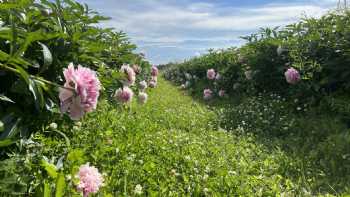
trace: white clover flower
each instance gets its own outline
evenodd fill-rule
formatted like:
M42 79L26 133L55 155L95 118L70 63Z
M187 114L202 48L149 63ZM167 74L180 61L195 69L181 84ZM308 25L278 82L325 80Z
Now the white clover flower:
M141 195L142 193L142 189L143 189L141 185L139 184L138 183L135 187L134 192L136 195Z
M205 182L209 177L209 175L208 174L204 174L203 179Z
M57 123L53 122L48 126L52 129L55 130L56 130L58 126Z
M76 122L75 125L79 127L83 126L82 125L82 123L80 122Z
M73 126L73 130L77 131L78 129L79 131L79 127L77 126Z

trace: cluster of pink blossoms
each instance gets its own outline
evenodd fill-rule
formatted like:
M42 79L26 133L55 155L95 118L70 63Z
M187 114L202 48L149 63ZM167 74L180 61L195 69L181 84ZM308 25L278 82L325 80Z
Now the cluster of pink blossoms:
M79 171L77 175L78 180L79 178L79 183L77 187L78 191L79 191L83 192L83 196L86 197L91 193L97 193L99 189L103 184L104 178L103 180L103 176L99 173L98 169L92 166L89 166L88 162L87 164L80 166Z
M152 76L150 81L149 82L149 87L154 88L157 86L157 77L159 72L157 67L156 66L152 66L151 71L151 76Z
M63 88L60 88L59 97L61 104L61 112L63 113L68 112L71 119L74 120L79 120L86 112L90 112L96 109L100 89L101 89L100 81L98 79L95 72L88 68L83 67L79 65L76 70L72 62L68 67L68 68L63 71L65 79L65 83Z
M134 85L134 84L136 80L136 75L141 73L141 68L137 65L133 65L132 68L128 65L124 64L121 68L121 72L125 73L127 76L127 80L123 81L124 87L122 88L117 89L114 95L114 97L117 101L121 103L126 104L131 102L134 95L134 93L130 87L130 86ZM146 88L147 88L147 84L144 80L138 83L140 90L138 97L140 103L143 104L147 101L148 96L145 92Z
M218 81L222 78L220 74L213 69L208 69L207 72L207 78L210 80L214 80ZM205 89L203 92L203 98L206 100L208 100L212 98L213 96L213 91L210 89ZM219 97L224 97L225 95L225 90L221 89L220 89L218 93ZM215 81L214 84L217 84Z

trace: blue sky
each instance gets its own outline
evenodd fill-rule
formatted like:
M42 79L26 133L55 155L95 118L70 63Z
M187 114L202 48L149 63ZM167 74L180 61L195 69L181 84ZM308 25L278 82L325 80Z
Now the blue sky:
M170 61L179 61L205 53L210 47L215 49L241 45L244 42L239 37L256 32L261 27L269 27L282 26L295 21L304 16L317 17L336 7L337 0L290 0L288 1L276 0L188 0L78 0L79 2L86 3L93 9L104 15L113 18L101 25L105 27L113 27L119 30L126 32L134 43L138 45L138 51L146 54L146 58L154 64L166 63Z

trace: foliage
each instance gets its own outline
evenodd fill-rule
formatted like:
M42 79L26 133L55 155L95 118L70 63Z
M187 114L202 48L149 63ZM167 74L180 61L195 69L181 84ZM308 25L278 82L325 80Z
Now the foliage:
M232 94L237 94L237 89L232 87L236 84L240 85L240 91L248 89L250 95L265 91L277 93L281 95L314 101L319 101L323 95L330 94L336 91L349 91L349 68L345 65L349 65L349 20L350 14L347 10L340 12L332 12L318 19L312 18L303 18L300 22L289 25L283 28L262 28L259 33L243 37L248 42L238 49L232 48L224 50L209 50L208 54L198 57L193 58L183 63L164 65L165 77L178 83L184 80L184 73L196 74L201 80L205 80L205 73L207 69L213 68L221 73L223 77L222 83L222 87ZM292 86L286 83L284 73L288 67L294 67L301 73L303 81L296 85ZM252 72L252 80L247 79L244 74L247 70ZM255 91L250 91L252 86Z
M2 146L13 143L11 140L28 137L32 131L38 128L44 123L58 116L58 95L57 90L58 84L62 84L62 70L71 62L95 69L104 67L112 72L120 67L123 63L138 64L146 70L150 65L144 60L142 56L133 52L136 46L129 41L125 33L97 27L96 24L109 18L100 15L85 5L80 4L72 0L65 0L49 1L45 0L37 1L29 0L13 1L9 0L0 4L0 85L0 118L5 127L0 136L0 141ZM105 77L102 72L101 78Z
M30 168L27 172L35 181L27 182L27 191L39 193L50 187L50 193L54 194L58 185L57 177L61 172L65 174L66 186L64 190L65 195L76 195L75 187L77 183L74 177L80 165L88 161L104 173L105 185L100 192L101 196L115 196L119 195L136 196L135 186L142 185L141 196L176 196L180 195L201 196L231 195L254 196L296 195L305 196L319 194L317 189L311 190L310 185L314 186L318 184L317 179L308 182L300 177L305 171L298 171L301 165L301 158L297 159L277 148L271 149L269 145L260 142L258 136L250 134L233 134L218 128L218 116L205 106L192 101L190 97L184 95L169 84L160 80L159 88L150 90L150 102L143 106L133 103L129 112L116 108L104 100L98 109L98 113L90 113L80 127L79 123L76 128L69 128L64 124L59 124L58 130L64 130L71 142L69 146L55 131L37 132L33 137L32 148L26 147L27 155L34 155L26 159ZM315 171L306 177L317 177ZM278 142L270 145L278 147ZM332 191L321 191L327 194Z

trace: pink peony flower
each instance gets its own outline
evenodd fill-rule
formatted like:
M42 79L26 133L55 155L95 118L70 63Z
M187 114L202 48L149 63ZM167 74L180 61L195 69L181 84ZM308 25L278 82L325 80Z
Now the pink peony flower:
M77 69L75 69L73 63L70 63L67 68L63 70L65 81L64 88L60 88L59 94L59 98L61 103L61 113L69 112L69 115L72 120L79 120L86 112L90 112L96 109L97 104L100 90L101 89L100 82L97 77L95 72L88 68L83 67L79 65Z
M203 99L204 98L206 100L208 100L212 98L212 92L213 94L212 90L208 89L204 89L203 93L204 95Z
M89 166L88 162L87 164L80 166L77 176L79 179L79 183L77 187L78 191L82 191L83 192L83 196L86 197L91 193L97 193L99 189L103 184L104 178L103 180L103 176L98 172L98 169L92 166Z
M139 84L139 88L140 86L141 91L145 91L146 88L147 90L147 82L143 80L143 82L142 80Z
M132 98L134 94L132 90L128 87L124 86L126 87L120 88L117 90L116 91L114 95L114 98L118 101L122 103L130 103L132 100Z
M158 72L159 72L157 67L156 66L152 66L151 71L151 75L155 77L158 76Z
M214 69L208 69L207 72L207 78L211 80L215 79L216 74Z
M141 67L136 64L135 63L132 67L135 73L136 74L140 74L142 69L141 68Z
M138 96L138 100L140 104L145 104L147 102L148 96L146 93L142 92L140 92Z
M220 97L224 97L225 95L225 90L223 90L221 89L218 93L218 94Z
M133 69L128 65L123 64L120 70L120 72L126 73L125 74L127 75L127 79L122 81L125 86L131 86L135 83L136 77L136 75Z
M157 86L157 81L151 80L149 83L149 87L154 88Z
M301 77L299 73L296 69L292 68L289 68L285 73L285 77L287 82L294 85L294 84L298 83L301 79Z

